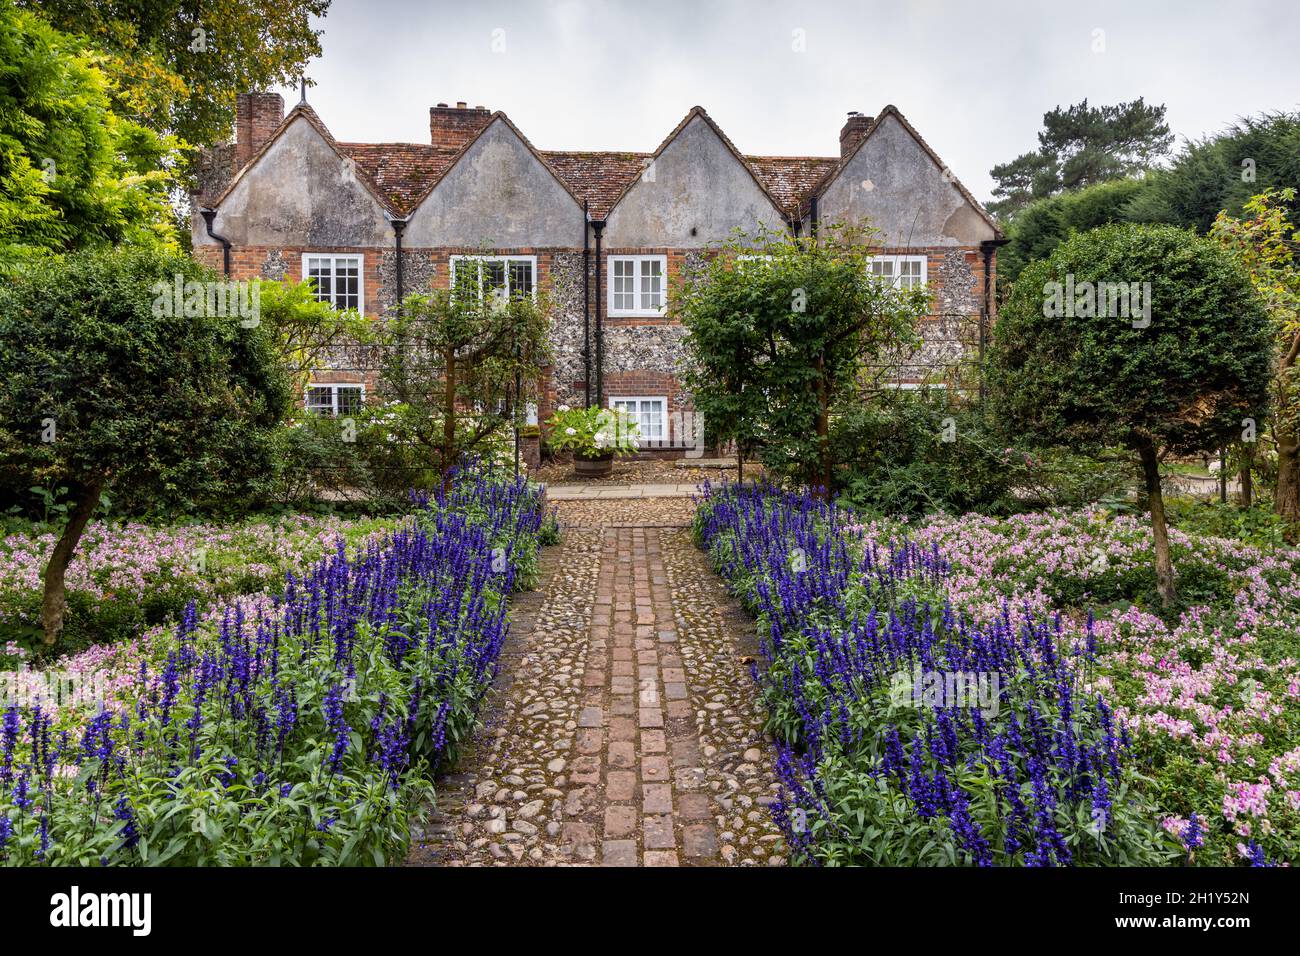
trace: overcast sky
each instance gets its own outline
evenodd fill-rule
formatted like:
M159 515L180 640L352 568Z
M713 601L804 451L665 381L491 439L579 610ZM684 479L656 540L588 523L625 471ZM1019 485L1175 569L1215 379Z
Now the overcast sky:
M989 167L1033 148L1043 113L1057 105L1114 103L1139 97L1168 106L1168 122L1180 141L1216 132L1243 115L1300 107L1300 4L1295 0L1173 0L1166 2L942 2L935 0L791 3L762 0L457 0L335 0L322 26L324 56L308 66L309 100L337 138L347 141L428 141L428 106L461 100L505 111L538 148L653 150L694 104L703 106L744 153L764 155L837 155L839 129L849 109L874 114L888 102L898 106L967 186L982 200L990 199ZM284 92L289 105L298 100L297 89Z

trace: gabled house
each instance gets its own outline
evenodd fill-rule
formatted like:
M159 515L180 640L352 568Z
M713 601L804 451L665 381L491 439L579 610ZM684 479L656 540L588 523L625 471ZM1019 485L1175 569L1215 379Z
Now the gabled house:
M557 403L617 405L637 415L648 444L673 451L683 444L679 415L691 406L677 379L683 329L665 314L668 286L738 229L751 233L762 227L811 236L831 222L871 224L881 242L872 270L902 285L924 284L933 292L934 312L924 325L926 345L896 377L898 385L913 385L972 356L993 319L996 247L1004 241L995 223L896 108L888 105L876 118L852 113L840 133L839 156L760 157L742 154L702 107L694 107L652 153L540 151L503 113L461 103L430 108L430 143L354 143L338 141L305 100L285 115L279 94L249 93L238 98L235 142L206 153L193 225L194 254L234 278L315 279L320 298L380 318L410 291L448 286L460 257L491 255L509 289L527 291L548 283L553 292L553 365L542 384L538 413L543 420ZM360 360L342 360L318 372L304 398L309 407L324 412L343 412L375 389L374 370Z

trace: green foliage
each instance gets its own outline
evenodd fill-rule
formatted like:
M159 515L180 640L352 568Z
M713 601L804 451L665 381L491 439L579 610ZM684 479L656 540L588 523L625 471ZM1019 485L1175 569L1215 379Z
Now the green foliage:
M1174 139L1165 120L1165 106L1147 106L1141 97L1133 101L1110 106L1089 107L1087 100L1064 109L1058 107L1044 114L1038 149L992 169L991 175L997 183L992 194L999 199L989 207L996 215L1011 217L1034 201L1112 180L1127 178L1148 169L1168 150Z
M56 31L35 14L15 8L12 0L0 0L0 273L12 273L24 263L45 253L124 242L159 245L174 245L167 190L170 179L165 167L175 162L177 142L152 132L112 107L113 88L93 52L84 43Z
M886 390L863 401L850 401L837 411L832 423L832 440L839 469L837 481L845 502L862 511L879 514L919 516L936 512L1006 514L1046 506L1071 506L1092 502L1121 487L1128 472L1107 461L1094 462L1064 450L1019 450L988 424L976 406L950 399L946 392L935 390Z
M510 427L520 425L524 404L536 391L542 366L549 362L549 296L544 292L504 295L504 287L494 288L493 264L467 258L458 262L456 287L407 296L398 315L387 320L382 335L382 388L392 398L390 431L397 449L415 471L433 470L439 477L467 456L483 453L500 444Z
M863 362L916 343L916 321L930 311L930 294L924 289L899 290L870 275L871 234L833 227L824 230L817 241L772 234L740 235L722 247L700 270L673 288L669 309L688 329L686 379L696 407L716 440L735 440L746 454L757 449L768 472L823 486L831 476L829 409L855 390Z
M74 492L102 483L127 510L142 510L171 499L200 502L230 495L240 482L267 472L271 464L270 436L292 400L287 377L277 361L274 339L266 325L247 328L236 318L185 314L183 309L157 309L154 284L215 279L188 257L126 251L81 253L60 258L8 285L0 297L0 480L12 492L23 494L32 484L69 486Z
M1268 309L1273 324L1277 359L1274 367L1273 412L1269 425L1276 452L1274 459L1257 453L1255 442L1241 442L1233 451L1237 468L1261 471L1274 480L1274 506L1292 525L1288 534L1294 541L1300 524L1300 367L1300 271L1296 253L1300 248L1300 233L1287 213L1287 204L1296 202L1297 190L1291 187L1257 194L1245 203L1242 220L1221 212L1216 218L1210 234L1242 262Z
M557 514L554 510L544 518L538 536L538 541L541 546L551 546L559 543L561 539L561 533Z
M1266 114L1241 120L1222 133L1187 145L1166 169L1153 170L1148 176L1148 184L1126 212L1131 221L1175 224L1194 228L1199 234L1209 230L1221 210L1233 216L1240 215L1251 197L1271 189L1300 186L1300 112ZM1285 207L1293 220L1300 212L1294 197Z
M997 275L1000 288L1004 291L1014 283L1028 262L1049 257L1059 244L1076 232L1084 232L1096 227L1129 220L1126 210L1129 203L1146 188L1146 179L1117 179L1035 201L1022 210L1006 227L1008 243L997 251Z
M237 93L296 83L308 62L321 56L320 31L313 28L311 19L325 17L330 0L292 0L272 6L252 0L206 0L202 5L181 0L23 0L21 6L29 6L63 32L86 35L100 51L103 68L115 81L114 97L117 110L155 131L175 134L191 145L223 143L233 123Z
M1241 267L1215 243L1174 228L1115 225L1076 236L1059 246L1048 260L1031 264L1023 273L995 326L988 373L991 406L1003 428L1032 442L1084 448L1115 445L1134 447L1146 440L1179 454L1211 452L1241 431L1243 417L1263 418L1271 352L1271 330L1264 307ZM1070 276L1077 291L1084 282L1149 284L1150 324L1078 305L1059 316L1047 301L1056 284L1064 285Z
M1166 501L1170 524L1184 533L1232 539L1262 549L1275 549L1285 546L1286 520L1277 514L1267 504L1257 503L1246 509L1237 504L1186 498L1177 498Z
M268 325L274 333L279 360L295 383L301 387L306 385L312 372L321 368L324 357L331 349L363 347L376 341L375 325L356 310L337 310L331 304L316 298L313 279L299 283L253 280L257 282L260 320Z
M547 423L551 448L558 450L570 450L589 457L595 457L609 452L616 456L636 454L639 449L639 425L628 412L591 406L583 409L560 408Z
M298 507L319 499L323 491L331 492L336 499L346 497L349 492L359 497L374 498L377 490L372 479L372 457L365 452L373 442L363 422L369 420L369 413L358 416L355 441L344 440L351 435L339 419L311 414L302 415L271 434L272 467L254 484L252 500L257 506Z
M1014 282L1029 261L1045 258L1072 233L1115 222L1171 224L1195 229L1200 234L1211 230L1220 212L1230 217L1252 215L1246 208L1252 197L1300 184L1300 114L1277 113L1248 118L1218 135L1186 146L1167 168L1148 169L1138 178L1124 178L1032 200L1018 208L1005 227L1010 242L998 253L998 276L1001 287ZM1284 215L1293 218L1300 214L1294 192L1277 204Z

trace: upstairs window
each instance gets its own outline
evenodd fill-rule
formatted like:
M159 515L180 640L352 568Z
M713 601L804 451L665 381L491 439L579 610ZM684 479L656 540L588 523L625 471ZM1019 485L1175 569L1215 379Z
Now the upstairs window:
M925 256L884 255L872 257L870 264L871 274L886 284L901 289L910 289L923 287L927 280L927 261Z
M305 391L305 407L308 412L331 417L355 415L361 411L364 401L364 386L360 384L321 384L313 383L308 385Z
M534 296L536 284L536 256L502 257L452 256L451 261L451 283L453 290L467 289L481 297L485 294L506 298L518 295Z
M609 262L609 315L614 316L656 316L663 313L666 296L665 288L667 265L666 256L611 256Z
M363 257L359 255L332 255L304 254L302 278L313 281L316 299L330 304L338 310L354 310L361 312L364 308L363 285Z

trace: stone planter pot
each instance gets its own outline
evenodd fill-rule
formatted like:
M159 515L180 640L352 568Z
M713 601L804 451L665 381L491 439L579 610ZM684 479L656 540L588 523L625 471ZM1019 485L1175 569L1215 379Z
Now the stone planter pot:
M599 478L608 476L611 472L614 455L612 451L598 456L590 457L581 454L575 453L573 458L576 474L581 477L588 478Z

